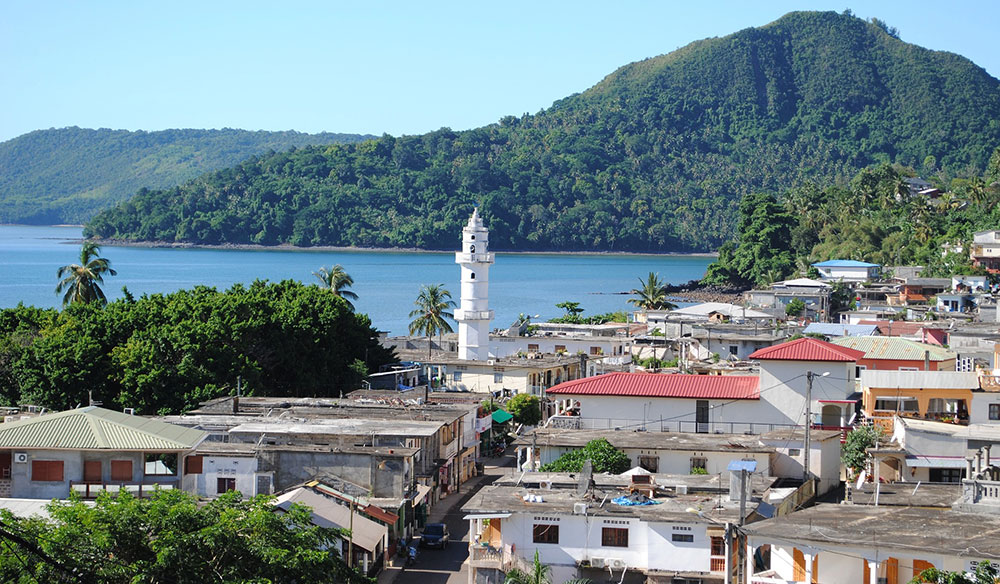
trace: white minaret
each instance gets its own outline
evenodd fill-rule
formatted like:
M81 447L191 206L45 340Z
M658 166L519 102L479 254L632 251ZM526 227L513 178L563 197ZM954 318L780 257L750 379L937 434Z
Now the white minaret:
M456 252L456 261L461 267L461 296L459 309L454 311L454 317L458 324L459 345L457 358L465 360L488 360L490 322L493 318L493 312L488 306L489 267L494 263L494 255L488 251L488 232L478 214L478 209L475 209L463 231L461 251Z

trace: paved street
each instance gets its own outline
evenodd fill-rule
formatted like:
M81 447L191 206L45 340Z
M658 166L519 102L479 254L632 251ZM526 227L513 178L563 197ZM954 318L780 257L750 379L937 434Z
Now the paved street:
M430 514L429 522L445 522L449 528L451 543L446 549L436 549L420 548L417 563L404 569L391 568L383 572L378 579L378 584L467 584L468 572L464 562L468 555L469 529L468 522L462 519L464 515L460 508L469 499L476 488L494 481L496 477L514 471L512 454L508 454L501 458L487 458L484 475L464 484L461 493L454 494L437 504Z

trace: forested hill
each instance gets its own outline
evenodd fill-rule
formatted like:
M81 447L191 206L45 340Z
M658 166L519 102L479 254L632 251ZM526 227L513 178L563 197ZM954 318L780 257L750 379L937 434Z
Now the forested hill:
M167 188L183 183L208 171L229 167L255 154L286 150L293 146L360 141L374 137L350 134L252 131L230 129L218 130L183 129L152 132L98 129L66 128L35 131L0 144L0 223L83 223L99 211L108 208L142 188Z
M843 184L861 168L883 161L930 169L938 180L981 173L993 148L1000 143L1000 93L997 80L967 59L905 43L885 23L864 21L849 14L796 12L766 26L693 43L672 53L622 67L586 92L560 100L539 114L504 118L495 124L461 133L445 129L419 136L389 137L358 144L313 147L250 159L238 166L205 175L178 188L141 194L89 223L87 233L105 238L222 243L393 246L452 249L474 202L481 203L495 249L647 251L712 250L733 236L741 196L758 190L783 191L806 179Z

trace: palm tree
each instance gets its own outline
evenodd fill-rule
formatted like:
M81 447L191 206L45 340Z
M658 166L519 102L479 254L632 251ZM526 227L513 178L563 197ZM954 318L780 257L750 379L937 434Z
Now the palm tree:
M63 306L73 303L84 303L97 302L103 305L107 303L107 298L98 284L103 284L103 276L107 274L112 276L116 275L116 271L110 267L110 261L104 258L99 257L99 247L95 242L85 241L81 249L80 258L80 264L72 264L60 267L57 272L57 278L61 279L55 290L57 294L65 292L63 299Z
M416 308L409 313L409 317L417 317L409 324L409 333L414 334L423 333L428 339L428 359L431 355L431 337L437 334L440 342L440 335L445 332L449 333L454 331L446 319L454 319L453 314L446 310L456 306L449 291L443 288L443 284L432 284L422 286L415 304Z
M342 265L337 264L328 269L322 266L318 271L313 273L322 283L323 287L330 290L334 295L343 298L352 312L354 307L351 300L357 300L359 296L355 293L345 289L351 287L354 283L353 279L344 269Z
M639 279L640 283L643 287L630 291L637 297L628 299L628 302L644 310L675 310L677 306L666 299L666 285L663 281L659 279L658 274L650 272L646 280Z

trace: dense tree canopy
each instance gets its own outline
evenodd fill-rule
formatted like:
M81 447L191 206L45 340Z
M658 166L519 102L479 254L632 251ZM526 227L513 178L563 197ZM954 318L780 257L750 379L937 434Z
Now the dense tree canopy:
M914 167L928 164L945 179L970 176L986 169L993 146L1000 144L1000 93L997 80L964 58L903 43L882 26L846 14L794 12L767 26L694 43L672 53L624 66L584 93L568 97L536 115L508 116L489 126L460 132L444 129L418 136L386 137L358 144L304 147L292 152L254 157L233 168L208 174L177 188L143 192L90 222L86 232L104 238L177 242L371 246L452 249L471 208L477 201L490 229L493 249L656 251L714 250L735 235L739 201L748 193L781 191L809 180L841 186L861 168L884 161Z
M337 542L340 530L313 526L309 509L295 505L286 513L277 511L265 496L244 500L234 491L202 505L193 496L178 490L157 491L151 498L137 499L124 492L116 496L102 494L92 506L77 500L49 503L50 518L22 518L0 510L0 536L4 541L4 552L0 554L0 581L13 583L70 582L93 584L169 583L174 584L314 583L365 584L370 581L349 569L332 545Z
M592 461L594 473L604 473L619 474L630 469L631 462L627 455L617 449L605 438L599 438L589 442L582 448L565 453L555 460L547 464L541 466L540 470L544 472L580 472L584 463L588 459Z
M252 394L278 396L332 396L358 388L363 375L394 359L378 343L368 316L352 312L344 300L320 288L291 281L272 283L258 281L247 287L238 284L225 292L206 287L115 301L102 308L96 304L71 305L61 312L22 306L0 310L0 399L5 404L33 403L60 410L88 403L89 396L109 406L133 407L141 414L174 413L191 409L198 402L234 392L237 377L242 378L244 389Z
M374 137L349 134L252 131L230 129L214 130L179 129L150 132L102 129L98 130L72 127L34 131L0 144L0 223L57 224L64 223L81 224L97 213L136 193L141 188L169 188L209 171L232 166L252 155L308 145L363 141Z

